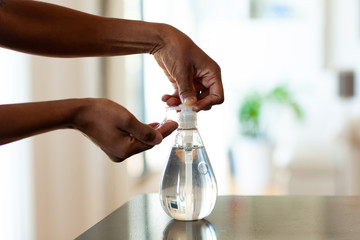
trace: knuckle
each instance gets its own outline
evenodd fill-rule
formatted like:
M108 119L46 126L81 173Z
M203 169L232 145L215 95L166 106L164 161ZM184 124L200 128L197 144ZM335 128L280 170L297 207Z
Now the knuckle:
M193 92L194 90L194 88L192 84L183 84L179 87L178 91L180 95L185 94L183 93Z
M218 65L217 64L216 71L216 72L220 73L218 74L221 75L221 67Z

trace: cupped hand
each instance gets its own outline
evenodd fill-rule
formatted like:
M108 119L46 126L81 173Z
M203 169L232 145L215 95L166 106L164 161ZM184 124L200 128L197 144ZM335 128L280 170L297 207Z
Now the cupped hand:
M166 29L163 38L163 43L158 46L152 53L159 65L163 70L175 89L174 94L165 94L161 99L170 106L174 106L182 103L186 105L192 105L196 104L198 110L209 110L213 105L223 103L224 99L224 95L220 68L217 63L213 60L204 52L186 35L173 27L166 25Z
M120 105L112 101L105 99L88 99L89 103L78 112L75 121L75 127L88 137L104 151L108 155L110 159L116 162L120 162L133 155L149 149L158 144L167 136L177 128L177 123L172 121L168 121L162 124L157 129L158 123L144 124L139 121L126 109Z

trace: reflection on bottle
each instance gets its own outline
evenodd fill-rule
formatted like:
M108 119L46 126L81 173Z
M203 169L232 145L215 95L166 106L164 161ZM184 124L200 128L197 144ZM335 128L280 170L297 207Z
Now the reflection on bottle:
M163 233L163 240L217 240L216 232L212 224L208 221L203 219L204 220L192 221L185 221L171 220L165 229Z

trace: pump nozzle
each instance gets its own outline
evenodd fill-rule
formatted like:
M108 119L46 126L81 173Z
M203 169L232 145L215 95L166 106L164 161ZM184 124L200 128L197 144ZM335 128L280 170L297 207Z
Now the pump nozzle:
M196 109L196 106L187 106L182 104L176 107L169 107L166 109L170 110L174 110L178 111L178 119L179 127L183 129L187 129L196 128L197 122L197 114L194 110Z

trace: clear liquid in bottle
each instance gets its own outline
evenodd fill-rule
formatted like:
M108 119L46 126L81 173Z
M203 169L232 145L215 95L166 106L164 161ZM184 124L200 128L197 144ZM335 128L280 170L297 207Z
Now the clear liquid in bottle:
M166 213L174 219L188 221L201 219L209 215L214 208L217 196L217 186L215 177L204 146L196 126L196 114L190 107L190 113L183 110L180 112L179 125L174 145L172 148L168 162L162 177L160 189L160 198L162 206ZM184 114L189 115L184 117Z

